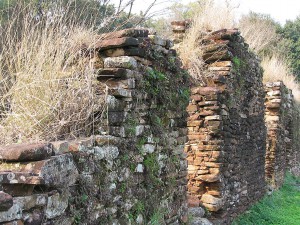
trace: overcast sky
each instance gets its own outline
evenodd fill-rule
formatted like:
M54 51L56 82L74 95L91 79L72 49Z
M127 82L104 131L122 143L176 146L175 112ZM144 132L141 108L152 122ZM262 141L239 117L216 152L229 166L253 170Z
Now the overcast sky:
M284 24L286 20L294 20L300 13L300 0L230 0L234 6L240 6L236 10L237 16L240 16L242 14L246 14L250 11L258 12L261 13L270 14L273 19L278 22ZM185 3L194 2L191 0L157 0L158 4L152 10L157 11L161 9L166 8L172 4L177 1L178 2ZM137 14L140 10L145 11L146 9L153 0L136 0L133 9ZM221 4L225 2L225 0L214 0L218 3ZM114 2L118 2L118 0L111 0Z

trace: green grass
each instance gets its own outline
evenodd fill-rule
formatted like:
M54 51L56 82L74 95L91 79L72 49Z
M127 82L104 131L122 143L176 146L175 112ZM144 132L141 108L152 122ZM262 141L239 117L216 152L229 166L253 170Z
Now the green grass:
M299 225L300 223L300 178L293 177L291 174L287 174L285 183L284 183L283 187L276 191L270 196L263 197L263 199L253 206L245 213L235 220L232 224L235 225Z

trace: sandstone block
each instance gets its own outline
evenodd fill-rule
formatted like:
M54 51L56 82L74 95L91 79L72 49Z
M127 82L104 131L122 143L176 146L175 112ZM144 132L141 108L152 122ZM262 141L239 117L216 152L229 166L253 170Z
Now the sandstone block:
M195 178L197 180L201 180L207 182L216 182L220 180L220 175L218 174L207 174L203 175L200 175Z
M52 154L52 145L50 144L41 143L38 143L34 144L15 144L7 146L1 146L0 149L0 159L11 162L9 161L15 161L19 162L28 161L34 161L41 160L49 158Z
M218 198L208 194L204 194L203 196L202 194L201 201L205 207L207 207L208 210L213 211L218 211L223 205L223 200L222 198Z
M127 56L135 56L144 57L146 53L144 49L140 48L135 48L131 47L133 48L123 48L109 49L102 52L102 54L103 54L108 57L112 57Z

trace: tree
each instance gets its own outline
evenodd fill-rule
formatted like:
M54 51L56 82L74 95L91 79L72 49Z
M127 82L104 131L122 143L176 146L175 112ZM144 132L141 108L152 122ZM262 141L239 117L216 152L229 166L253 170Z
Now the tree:
M287 21L283 28L278 29L278 33L282 35L286 40L284 47L285 47L286 51L288 51L288 58L290 62L290 65L292 69L292 71L300 80L300 57L299 59L300 53L300 31L299 33L300 27L300 16L299 16L293 21Z

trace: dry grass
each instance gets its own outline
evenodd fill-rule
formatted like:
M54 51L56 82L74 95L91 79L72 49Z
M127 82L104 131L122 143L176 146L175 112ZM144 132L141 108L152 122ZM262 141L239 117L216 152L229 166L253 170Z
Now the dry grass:
M300 100L300 90L299 85L294 75L291 74L286 62L280 57L275 55L270 58L264 58L262 61L262 66L264 70L264 74L263 79L264 82L272 82L281 81L285 84L287 88L291 89L295 99L299 104Z
M95 125L99 119L94 116L104 105L104 95L100 98L95 98L96 92L94 81L93 68L87 63L92 55L82 51L82 45L87 47L94 44L95 31L68 20L63 15L53 20L38 21L27 12L28 6L25 6L22 12L15 12L10 22L0 28L0 101L0 144L5 144L28 141L53 140L64 138L71 138L92 133Z
M187 32L186 36L183 41L178 48L179 55L183 63L184 67L188 69L192 77L199 82L204 85L206 82L206 76L209 76L209 74L204 75L204 65L205 63L202 58L203 53L201 49L201 39L203 38L204 32L209 32L219 30L225 28L233 28L235 24L234 21L234 15L233 10L235 9L228 4L225 6L220 5L216 5L213 1L205 1L199 5L198 12L192 22L191 27Z
M268 51L272 50L273 46L278 39L279 41L279 37L276 32L276 28L275 24L272 19L266 16L261 15L253 13L248 14L250 15L243 16L239 22L239 28L241 31L242 36L244 37L246 41L249 45L252 50L257 53L261 53L264 51L268 50Z

